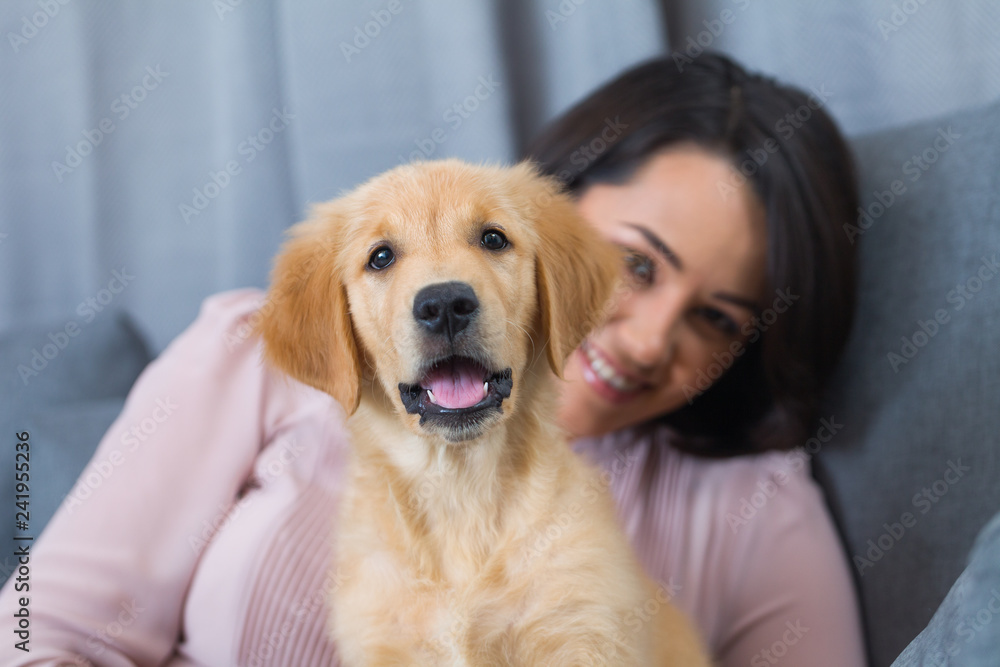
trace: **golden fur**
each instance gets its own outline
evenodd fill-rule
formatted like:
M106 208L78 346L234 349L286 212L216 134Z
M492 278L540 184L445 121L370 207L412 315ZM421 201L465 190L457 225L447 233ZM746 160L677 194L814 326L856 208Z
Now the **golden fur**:
M555 422L557 390L553 379L590 327L598 324L621 264L617 251L599 240L554 183L526 164L504 169L446 161L401 166L374 179L339 199L317 207L311 219L298 225L275 263L269 310L258 326L269 362L298 380L331 394L346 409L352 440L350 476L337 525L337 578L331 626L343 664L350 666L427 665L669 665L696 667L709 664L690 624L645 577L615 519L614 507L599 473L574 455ZM512 369L512 387L501 408L462 430L440 427L404 409L401 383L416 383L433 347L415 323L414 298L423 287L450 281L468 284L479 300L479 311L465 336L495 367ZM374 248L391 246L396 259L390 267L374 271L368 264ZM480 243L485 231L500 228L511 244L499 252Z

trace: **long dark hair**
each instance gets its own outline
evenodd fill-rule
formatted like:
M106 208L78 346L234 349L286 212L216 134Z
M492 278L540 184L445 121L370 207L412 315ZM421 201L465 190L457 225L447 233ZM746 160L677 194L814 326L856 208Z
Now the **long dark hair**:
M648 61L618 76L567 111L532 142L525 154L577 196L593 183L624 183L653 154L678 143L693 143L730 160L760 199L766 212L768 295L787 289L795 303L771 322L761 322L744 353L711 387L684 407L657 420L674 428L679 446L704 455L722 456L802 445L815 426L822 394L850 331L855 303L855 253L842 227L855 217L858 204L853 158L837 126L823 108L826 92L821 88L810 94L748 71L721 54L707 52L692 61L676 62L667 56Z

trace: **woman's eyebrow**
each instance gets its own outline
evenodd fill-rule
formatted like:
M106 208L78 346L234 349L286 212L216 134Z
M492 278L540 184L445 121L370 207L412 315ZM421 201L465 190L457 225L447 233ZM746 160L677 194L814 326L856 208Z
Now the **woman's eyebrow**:
M661 239L649 229L639 224L630 222L622 223L634 229L643 235L647 242L663 256L665 260L675 267L678 271L683 271L683 265L681 261L674 251Z
M637 223L629 222L623 222L626 226L630 227L642 234L649 244L655 249L672 265L680 271L683 271L683 263L673 250L651 230ZM711 295L716 298L728 302L746 309L755 315L760 313L761 309L757 303L750 299L727 293L720 292Z

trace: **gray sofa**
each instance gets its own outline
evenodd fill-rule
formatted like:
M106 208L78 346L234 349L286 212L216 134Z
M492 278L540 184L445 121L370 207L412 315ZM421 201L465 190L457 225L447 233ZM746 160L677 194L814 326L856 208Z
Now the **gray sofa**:
M126 313L107 314L76 330L76 336L65 335L66 322L78 320L69 313L66 319L47 326L16 329L0 334L0 426L4 435L5 454L0 456L0 536L5 546L0 553L0 581L5 581L16 566L12 546L14 534L38 536L90 458L101 437L121 411L128 391L151 357L142 338ZM27 531L15 529L15 433L29 433L29 518Z
M824 414L842 427L829 443L810 443L817 477L827 490L860 589L872 665L888 666L925 625L962 571L976 534L1000 508L1000 435L1000 268L993 262L1000 252L1000 104L856 139L864 214L846 231L860 246L860 302L851 339ZM0 423L12 449L14 432L29 430L32 444L31 533L39 533L119 410L132 382L151 357L128 317L102 317L71 340L26 386L18 372L64 323L4 333L0 338L3 401L0 405ZM0 498L13 498L13 455L0 457ZM13 534L13 506L0 502L0 530ZM12 569L12 561L0 564L3 579Z
M963 569L977 534L1000 507L1000 265L1000 193L1000 103L853 140L860 171L862 203L868 214L854 230L860 253L859 305L847 352L840 366L826 409L844 427L816 454L816 475L826 488L859 582L873 666L888 665L926 624ZM1000 632L1000 617L992 630Z

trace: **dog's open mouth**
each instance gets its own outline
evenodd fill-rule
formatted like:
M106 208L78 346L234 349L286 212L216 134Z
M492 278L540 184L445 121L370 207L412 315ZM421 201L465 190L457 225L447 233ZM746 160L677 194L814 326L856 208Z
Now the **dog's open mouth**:
M419 414L421 425L430 418L446 426L463 427L469 423L469 418L490 410L500 410L501 402L510 396L512 387L512 374L510 368L497 372L492 372L474 359L458 356L452 356L439 361L429 368L419 382L412 384L402 383L398 384L402 403L409 414Z

